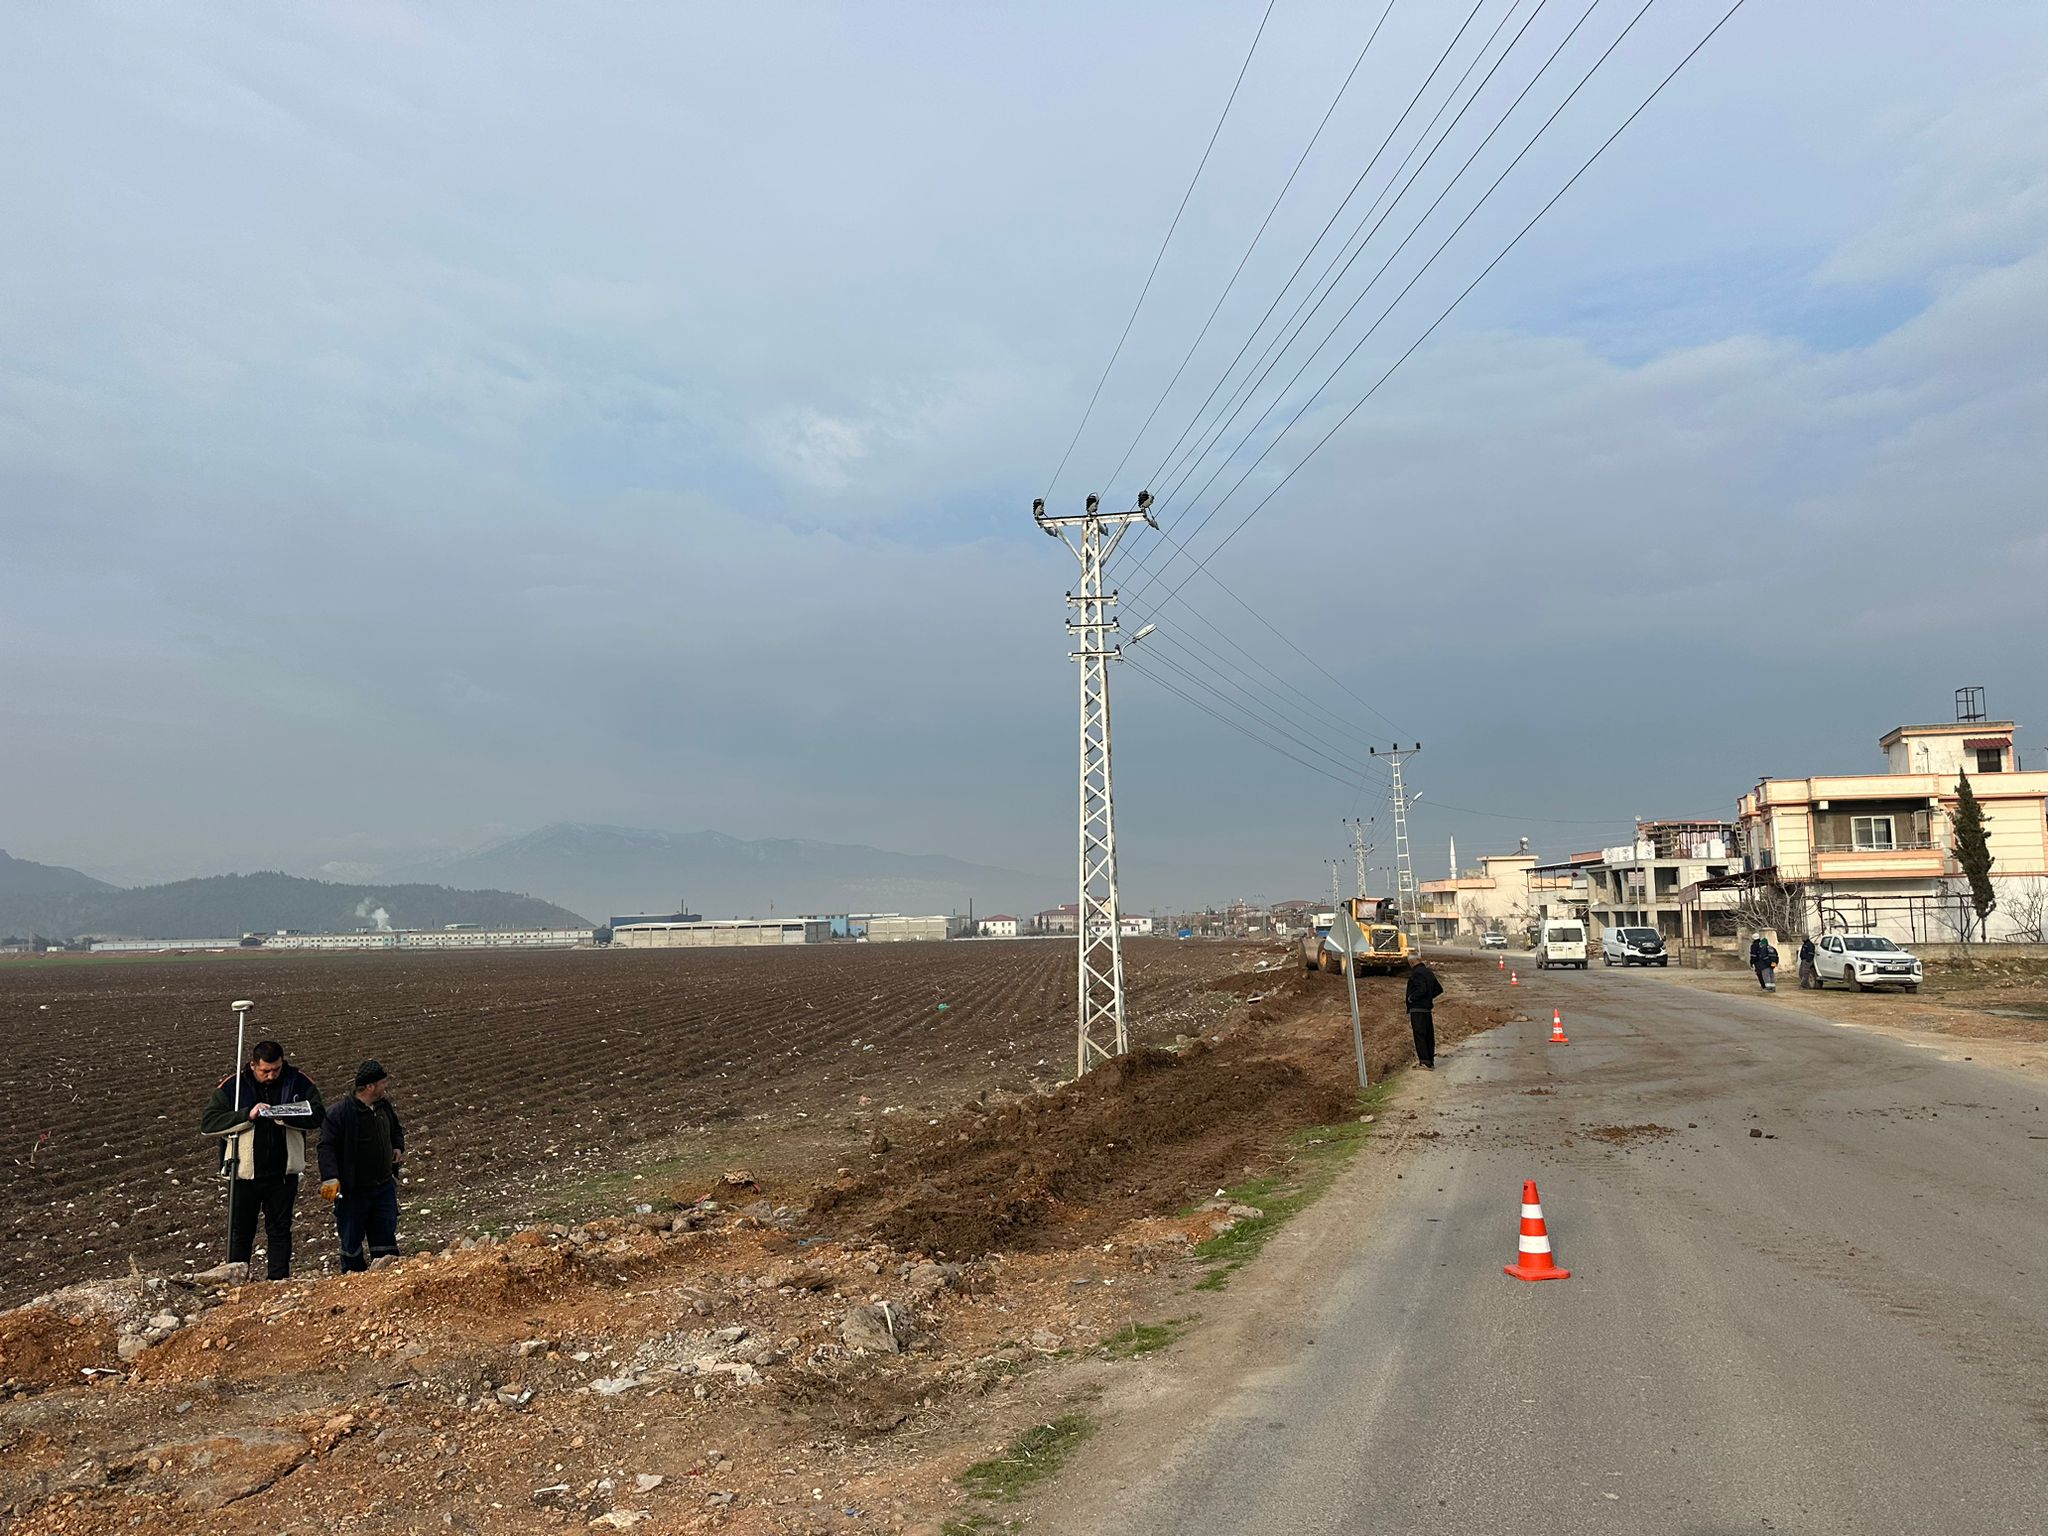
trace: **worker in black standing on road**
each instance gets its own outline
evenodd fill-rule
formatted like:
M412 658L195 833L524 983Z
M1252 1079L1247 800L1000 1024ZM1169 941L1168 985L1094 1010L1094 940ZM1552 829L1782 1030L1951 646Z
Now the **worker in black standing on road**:
M1816 947L1812 938L1808 936L1803 938L1798 951L1799 973L1799 984L1802 989L1817 989L1820 985L1816 962Z
M1415 1050L1420 1067L1425 1070L1434 1070L1435 1040L1433 1009L1435 999L1443 994L1442 984L1426 961L1418 960L1410 970L1406 983L1405 1004L1410 1018Z
M274 1281L289 1278L293 1244L292 1221L309 1136L317 1133L326 1114L322 1098L314 1083L286 1060L284 1047L274 1039L257 1042L241 1072L222 1080L202 1113L201 1132L222 1139L223 1174L229 1179L230 1225L229 1262L249 1263L259 1214L264 1225L268 1278Z
M319 1148L322 1198L334 1203L343 1272L363 1271L376 1259L397 1255L398 1206L396 1176L404 1161L405 1132L386 1096L390 1076L378 1061L368 1059L357 1069L354 1092L328 1111Z

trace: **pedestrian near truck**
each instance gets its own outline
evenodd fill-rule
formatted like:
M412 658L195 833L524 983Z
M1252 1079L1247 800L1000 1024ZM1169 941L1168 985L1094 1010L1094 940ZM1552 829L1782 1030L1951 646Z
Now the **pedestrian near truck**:
M342 1272L366 1271L376 1259L398 1254L397 1229L399 1214L396 1179L405 1157L405 1136L402 1124L387 1097L390 1076L379 1062L368 1059L357 1070L354 1091L327 1112L319 1148L322 1198L334 1203Z
M1799 984L1802 989L1819 989L1821 985L1816 963L1816 947L1812 938L1808 935L1802 941L1798 951L1799 971Z
M1444 988L1427 961L1417 961L1410 971L1406 982L1405 1003L1409 1016L1418 1065L1425 1070L1434 1070L1435 1040L1433 1009L1435 999L1443 994Z
M284 1048L277 1040L258 1041L241 1071L222 1080L202 1113L201 1131L221 1140L222 1172L229 1182L229 1262L250 1263L259 1215L264 1229L267 1277L274 1281L289 1278L293 1244L293 1212L306 1159L306 1140L321 1127L326 1111L317 1086L287 1060Z

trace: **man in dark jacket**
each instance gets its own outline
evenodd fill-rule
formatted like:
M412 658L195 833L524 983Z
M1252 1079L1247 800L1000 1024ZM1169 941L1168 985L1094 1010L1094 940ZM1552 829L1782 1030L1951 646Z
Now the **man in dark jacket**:
M1410 970L1406 985L1405 1004L1409 1014L1415 1049L1419 1065L1426 1070L1434 1070L1435 1036L1433 1017L1434 1000L1445 991L1433 970L1426 961L1418 960Z
M1798 952L1799 970L1799 984L1802 989L1814 989L1820 986L1817 970L1816 959L1817 952L1813 939L1808 936L1803 938Z
M334 1202L343 1272L367 1270L375 1259L398 1254L396 1175L404 1160L405 1135L398 1117L386 1097L390 1077L377 1060L363 1061L357 1072L354 1092L328 1111L319 1148L323 1198Z
M286 1062L283 1046L273 1039L257 1042L243 1071L222 1081L202 1114L201 1132L222 1139L222 1172L229 1180L230 1235L228 1261L250 1262L259 1212L264 1224L268 1279L288 1279L292 1252L292 1219L309 1136L318 1132L326 1111L320 1094L309 1078Z
M1775 970L1779 962L1779 954L1774 945L1762 934L1758 933L1753 939L1749 951L1749 962L1758 979L1761 991L1775 991Z

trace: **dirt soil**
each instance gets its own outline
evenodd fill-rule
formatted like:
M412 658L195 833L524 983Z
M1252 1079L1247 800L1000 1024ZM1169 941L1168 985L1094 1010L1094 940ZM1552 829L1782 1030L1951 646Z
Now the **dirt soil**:
M1006 1093L979 1043L950 1113L847 1120L837 1142L809 1143L810 1180L764 1178L758 1168L680 1185L579 1225L549 1224L407 1257L373 1273L266 1285L143 1276L93 1284L0 1318L0 1525L11 1536L132 1530L147 1535L599 1529L811 1533L888 1530L934 1533L967 1505L955 1478L989 1449L1043 1419L1083 1368L1110 1369L1100 1345L1130 1323L1184 1315L1199 1241L1236 1219L1204 1201L1219 1186L1281 1168L1290 1130L1351 1108L1352 1062L1341 980L1245 967L1219 993L1227 1008L1171 1049L1148 1049L1053 1092ZM1376 1073L1407 1060L1398 979L1361 987ZM1470 1000L1455 960L1437 1014L1444 1047L1506 1015Z
M0 1229L0 1306L85 1276L205 1268L223 1256L225 1196L197 1118L235 1055L232 999L255 999L251 1040L274 1034L331 1098L348 1089L357 1061L374 1055L394 1074L393 1099L409 1129L403 1236L435 1244L629 1195L628 1184L709 1171L736 1156L772 1175L808 1164L853 1121L930 1118L975 1091L1020 1092L1055 1082L1071 1068L1074 971L1072 947L1054 941L811 946L765 951L382 953L0 962ZM1139 939L1126 944L1128 996L1141 1041L1167 1041L1217 1024L1257 984L1232 981L1260 958L1247 944ZM305 1188L296 1226L301 1271L332 1262L332 1222Z

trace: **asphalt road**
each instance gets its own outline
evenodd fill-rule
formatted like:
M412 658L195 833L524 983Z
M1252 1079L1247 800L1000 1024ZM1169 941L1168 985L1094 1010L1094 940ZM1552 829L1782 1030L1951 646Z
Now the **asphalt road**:
M2048 1085L1808 1018L1768 998L1727 998L1650 973L1601 970L1526 977L1517 996L1533 1018L1478 1038L1442 1061L1437 1127L1330 1298L1309 1348L1249 1381L1158 1478L1124 1503L1128 1536L1347 1533L1558 1533L2041 1533L2048 1521ZM1537 1179L1557 1259L1574 1277L1532 1285L1512 1280L1522 1179ZM1617 1143L1593 1132L1647 1123L1671 1129ZM1551 1006L1563 1008L1571 1045L1547 1045Z

